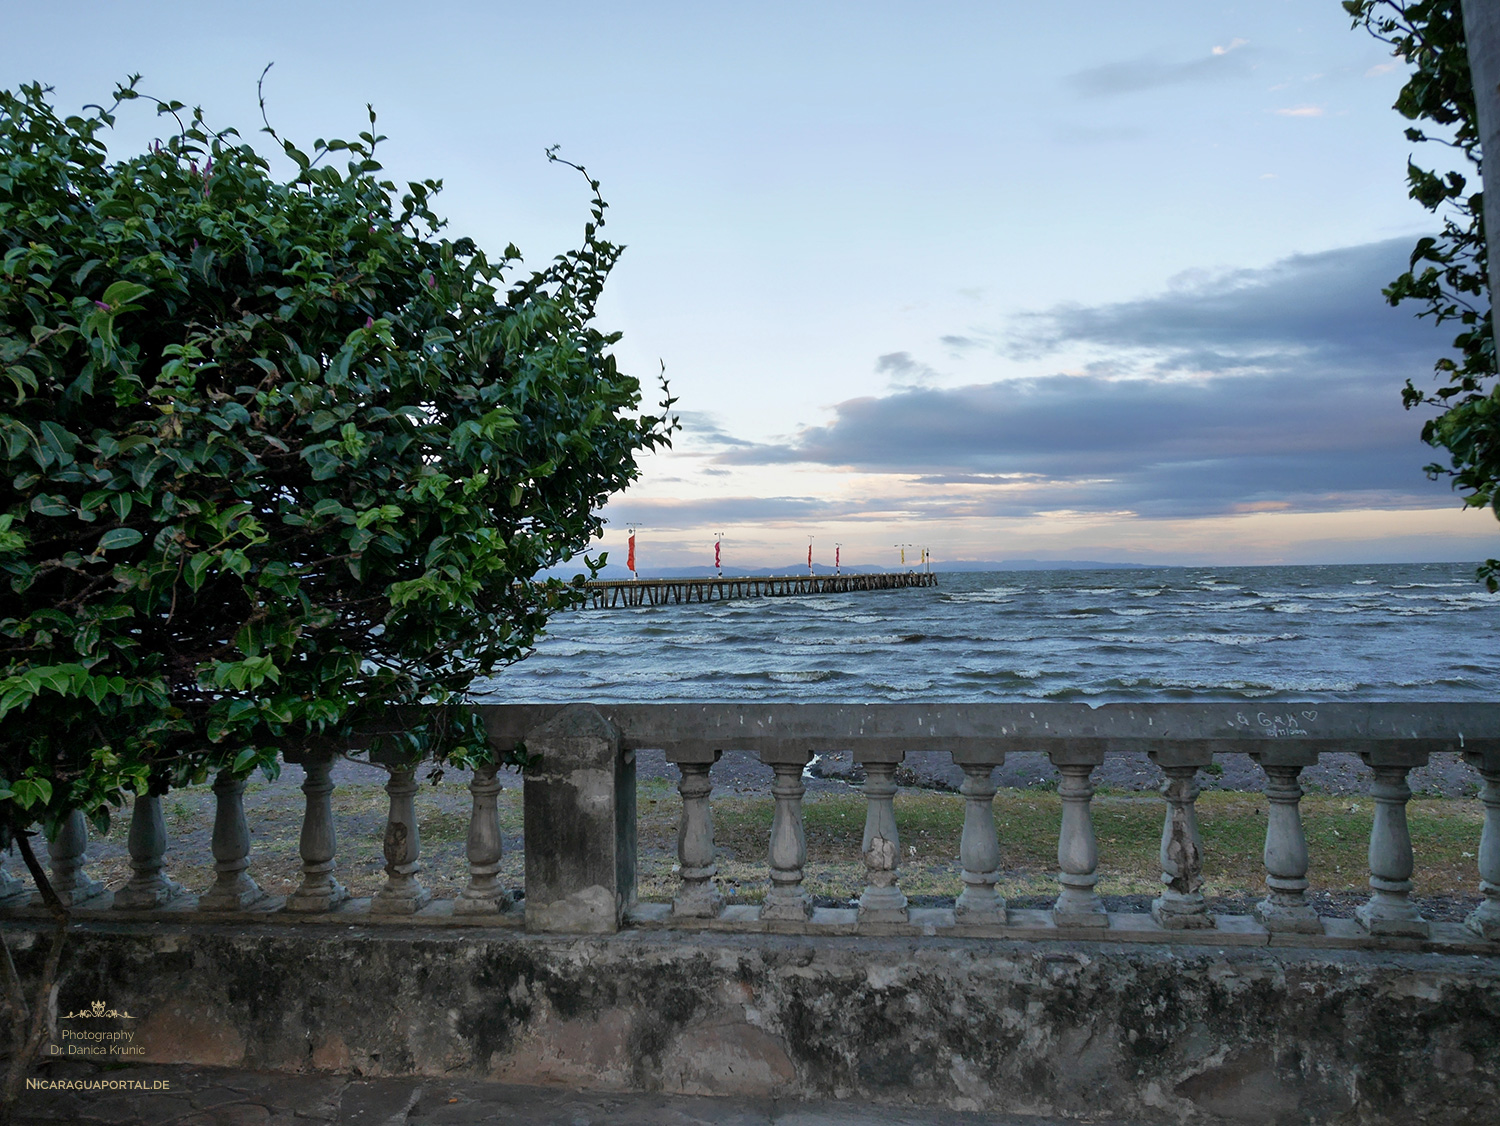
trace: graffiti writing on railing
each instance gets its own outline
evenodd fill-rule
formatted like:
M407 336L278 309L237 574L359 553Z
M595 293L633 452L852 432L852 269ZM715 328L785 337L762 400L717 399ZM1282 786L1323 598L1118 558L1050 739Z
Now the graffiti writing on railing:
M1243 713L1237 713L1235 719L1237 725L1248 727L1260 727L1268 737L1277 738L1308 735L1307 726L1317 719L1317 710L1304 710L1299 712L1290 712L1283 714L1272 714L1259 711L1252 720Z

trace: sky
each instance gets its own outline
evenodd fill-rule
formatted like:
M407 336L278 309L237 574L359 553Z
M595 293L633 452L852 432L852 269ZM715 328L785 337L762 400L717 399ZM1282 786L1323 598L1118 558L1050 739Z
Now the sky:
M145 92L203 107L210 121L261 143L255 82L268 62L265 95L272 124L304 145L365 129L367 102L379 113L382 160L395 180L442 178L449 229L497 252L513 241L535 266L580 242L589 193L577 175L544 159L550 144L602 181L610 238L627 246L599 309L600 328L624 333L616 356L656 400L663 367L683 423L672 450L643 458L640 481L608 504L604 546L621 562L627 526L637 526L639 568L708 564L720 532L726 569L815 560L894 566L900 544L925 545L935 560L1090 559L1167 565L1468 560L1500 554L1500 524L1421 472L1440 455L1418 440L1423 416L1401 408L1403 382L1427 386L1449 336L1380 297L1434 218L1405 196L1406 124L1391 108L1405 68L1329 0L982 3L455 3L24 3L0 0L0 87L41 80L65 110L107 100L116 82L139 72ZM122 111L112 144L123 155L165 131L140 101Z

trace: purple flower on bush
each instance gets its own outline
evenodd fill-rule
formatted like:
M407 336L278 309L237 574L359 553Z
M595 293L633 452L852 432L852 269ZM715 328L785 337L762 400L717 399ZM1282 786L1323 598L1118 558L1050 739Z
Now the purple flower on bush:
M112 308L109 304L101 300L95 300L94 304L100 309L107 312Z
M365 327L366 329L373 327L374 321L373 316L367 316Z

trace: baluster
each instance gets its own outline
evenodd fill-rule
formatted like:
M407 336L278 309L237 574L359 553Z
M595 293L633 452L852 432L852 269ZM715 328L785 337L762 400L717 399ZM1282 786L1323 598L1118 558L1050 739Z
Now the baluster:
M118 909L152 909L162 907L183 893L185 889L165 875L164 862L167 834L159 793L149 792L134 797L128 844L131 860L132 876L127 885L115 894L113 906Z
M1371 763L1369 754L1362 754L1376 775L1370 789L1375 805L1368 855L1369 859L1371 898L1354 912L1357 920L1370 934L1426 937L1431 929L1410 900L1413 855L1406 815L1406 804L1412 795L1405 778L1411 766Z
M54 837L49 838L50 881L59 898L65 905L75 908L91 904L106 892L104 886L90 877L84 869L88 836L87 823L82 811L74 810L61 822Z
M713 763L679 761L680 778L678 787L682 802L678 835L678 853L682 885L673 902L672 914L679 917L712 918L719 914L723 905L722 895L713 882L717 873L711 800L712 785L710 774ZM713 762L718 761L722 751L714 750Z
M18 906L30 900L30 895L23 881L5 869L6 854L0 851L0 908L12 906Z
M867 870L867 885L859 901L858 917L862 922L883 923L908 921L908 900L897 884L900 855L900 844L892 800L898 788L894 778L899 759L894 762L862 762L867 775L863 790L867 800L866 817L862 845L862 854Z
M1188 929L1209 928L1215 925L1202 894L1202 845L1196 820L1195 801L1200 791L1196 765L1161 764L1167 779L1160 788L1167 804L1160 849L1163 891L1152 903L1151 916L1160 926L1170 929Z
M770 886L760 916L764 920L805 920L810 914L811 900L801 887L806 856L802 803L804 788L801 777L809 755L798 762L770 763L776 773L771 792L775 801L769 848Z
M1500 939L1500 753L1466 753L1465 757L1477 768L1483 780L1480 796L1485 808L1478 855L1480 890L1484 897L1480 904L1465 920L1466 926L1481 937L1492 940Z
M304 771L304 780L301 786L305 799L299 846L302 868L302 883L287 899L285 910L301 913L320 913L332 910L349 898L348 890L335 878L337 843L331 805L333 752L324 750L303 750L300 755L286 754L287 761L299 762Z
M470 871L469 883L454 905L455 914L495 914L503 910L512 901L498 881L502 858L502 845L498 809L498 795L502 787L497 779L498 763L488 763L475 767L470 783L472 799L471 819L466 848Z
M1267 777L1265 793L1268 803L1268 816L1263 854L1268 893L1253 909L1253 917L1270 931L1321 934L1324 928L1314 908L1306 901L1308 850L1299 809L1303 792L1298 779L1304 764L1273 763L1264 761L1268 754L1256 754Z
M1060 893L1052 909L1056 926L1102 928L1108 926L1108 916L1096 891L1098 858L1097 842L1091 815L1091 800L1096 790L1092 780L1093 762L1058 762L1054 756L1054 763L1062 776L1059 784L1062 812L1058 849Z
M373 914L413 914L427 904L432 894L416 878L422 867L420 859L420 835L414 808L414 795L418 787L415 779L418 763L389 763L390 775L385 787L389 797L389 810L383 845L385 860L386 882L372 900L370 909Z
M198 898L198 910L242 910L267 897L249 874L250 837L242 803L247 780L234 778L229 770L220 770L212 787L216 801L212 846L216 875L214 885Z
M995 888L999 875L1000 853L993 811L993 800L997 788L992 779L994 764L959 763L966 776L959 789L965 800L965 814L960 846L961 877L965 886L955 904L955 919L965 922L1003 924L1006 920L1006 904Z

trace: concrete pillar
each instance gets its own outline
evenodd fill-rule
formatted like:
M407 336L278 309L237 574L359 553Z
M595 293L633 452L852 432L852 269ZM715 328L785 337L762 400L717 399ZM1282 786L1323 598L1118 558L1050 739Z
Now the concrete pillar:
M1197 778L1198 767L1212 761L1211 751L1199 753L1190 745L1148 752L1163 770L1166 780L1161 788L1166 804L1160 851L1163 891L1152 903L1152 918L1166 929L1189 929L1212 928L1215 924L1202 893L1202 844L1196 819L1195 802L1200 790Z
M387 766L389 775L385 788L389 797L388 818L383 840L386 880L371 901L370 913L384 915L411 915L421 910L431 900L431 892L420 882L419 874L422 869L420 829L414 806L414 797L418 787L415 775L421 763L371 753L371 761Z
M1500 8L1491 0L1469 0L1461 5L1468 60L1472 81L1481 154L1491 157L1482 162L1483 216L1488 254L1488 280L1492 302L1500 298L1500 163L1494 160L1492 154L1500 153Z
M75 810L64 818L54 836L49 837L50 881L60 900L67 906L76 908L89 905L105 894L106 888L87 874L84 867L88 836L87 822L82 812Z
M760 916L763 920L782 921L801 921L810 917L811 899L801 887L806 859L806 849L802 804L804 789L801 779L802 772L811 757L809 752L802 751L784 755L778 754L769 762L775 773L772 791L774 808L769 850L770 884ZM762 753L762 761L767 763L767 755Z
M526 748L540 760L524 777L525 859L525 924L528 931L558 933L611 933L618 930L636 899L636 793L634 753L622 750L620 732L592 705L576 704L565 707L525 737Z
M955 919L961 922L1003 924L1006 920L1006 904L995 888L999 875L1000 853L993 811L993 799L997 789L993 779L994 765L979 763L960 763L965 777L959 789L965 800L965 813L960 845L961 876L964 886L955 904Z
M1370 787L1375 809L1369 848L1371 898L1354 912L1356 919L1370 934L1426 937L1431 929L1410 899L1413 853L1406 815L1406 805L1412 795L1405 777L1415 763L1405 754L1393 760L1378 753L1362 753L1361 757L1372 767L1375 777ZM1419 756L1424 763L1426 754Z
M498 812L498 795L501 789L497 776L498 766L494 762L475 767L470 783L472 802L470 829L465 843L470 872L469 883L454 905L455 914L497 914L510 904L510 896L498 882L502 858L502 845Z
M250 837L244 813L243 801L246 779L235 779L227 769L217 774L213 787L216 804L212 841L212 851L215 861L215 883L199 897L198 910L242 910L265 898L266 894L249 875Z
M1054 923L1060 927L1107 928L1108 916L1095 890L1098 879L1098 848L1091 813L1091 800L1096 788L1091 780L1095 761L1077 761L1078 756L1060 752L1050 757L1062 776L1059 784L1062 812L1058 846L1059 882L1061 890L1053 909Z
M1252 911L1254 918L1269 930L1275 932L1323 934L1323 925L1315 910L1306 900L1308 852L1299 803L1304 793L1298 781L1301 769L1318 761L1316 751L1298 755L1294 752L1252 752L1267 776L1265 792L1268 803L1268 816L1263 855L1268 891L1266 898L1257 903Z
M29 901L30 895L23 881L5 869L5 854L0 851L0 908L20 905Z
M334 786L330 776L334 755L331 749L288 748L282 753L286 761L301 764L305 776L301 787L305 798L299 846L302 868L302 883L286 901L285 910L293 912L318 913L331 911L349 898L348 890L335 878L337 843L331 807L331 796Z
M1466 753L1465 757L1479 772L1483 781L1480 796L1485 808L1484 819L1478 852L1479 886L1483 899L1479 905L1465 920L1466 926L1481 937L1492 940L1500 939L1500 751L1485 753Z
M867 872L867 883L859 901L858 917L861 922L877 923L904 922L908 921L908 900L897 883L900 857L900 840L893 807L893 798L897 790L895 773L903 754L892 761L862 761L867 774L863 789L867 801L862 853Z
M128 838L132 875L127 885L114 895L113 907L117 909L152 909L162 907L183 893L184 889L164 873L164 859L167 837L160 796L154 792L135 796Z
M714 883L717 872L711 800L712 785L710 774L713 763L677 761L681 777L678 786L682 802L678 834L678 851L681 887L673 902L672 913L675 917L708 918L717 916L723 908L723 897ZM713 758L716 762L722 752L713 750Z

